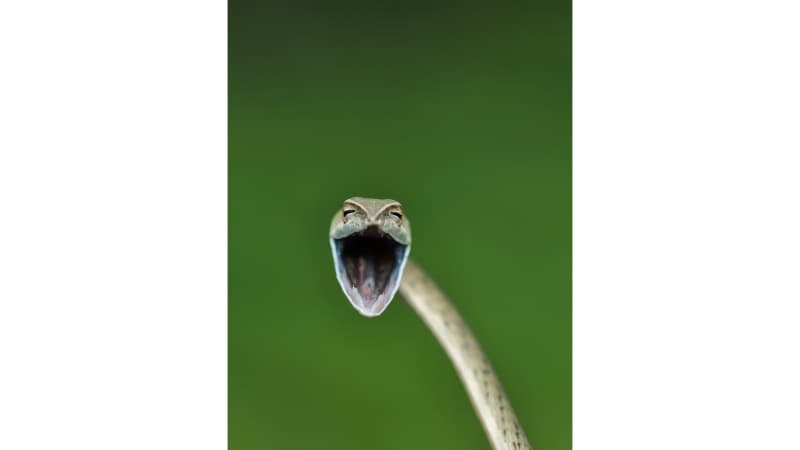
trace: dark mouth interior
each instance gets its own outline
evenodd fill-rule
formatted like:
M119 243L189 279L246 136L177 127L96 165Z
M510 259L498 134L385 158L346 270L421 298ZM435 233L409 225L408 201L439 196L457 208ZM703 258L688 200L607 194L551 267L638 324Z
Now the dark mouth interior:
M369 301L374 301L378 296L386 291L396 273L402 260L406 246L399 243L373 226L363 231L335 241L339 257L349 285L357 290L363 299Z

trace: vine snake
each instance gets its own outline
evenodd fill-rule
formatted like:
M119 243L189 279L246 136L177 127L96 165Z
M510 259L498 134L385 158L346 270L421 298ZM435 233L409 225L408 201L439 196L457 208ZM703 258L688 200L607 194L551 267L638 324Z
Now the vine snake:
M411 228L399 202L393 200L355 197L346 200L333 217L329 234L337 279L348 300L359 313L367 317L376 317L385 311L398 290L426 324L447 353L465 389L493 449L498 450L531 448L526 436L496 375L473 333L450 300L421 268L408 258L411 244Z

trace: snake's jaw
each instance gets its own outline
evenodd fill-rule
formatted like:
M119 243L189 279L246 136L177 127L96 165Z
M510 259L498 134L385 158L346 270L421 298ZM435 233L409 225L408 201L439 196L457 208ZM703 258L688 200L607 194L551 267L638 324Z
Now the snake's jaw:
M337 279L349 301L358 312L367 317L375 317L384 312L398 290L404 267L410 251L410 243L406 244L400 242L376 226L370 226L364 229L339 238L331 237L330 241L333 255Z

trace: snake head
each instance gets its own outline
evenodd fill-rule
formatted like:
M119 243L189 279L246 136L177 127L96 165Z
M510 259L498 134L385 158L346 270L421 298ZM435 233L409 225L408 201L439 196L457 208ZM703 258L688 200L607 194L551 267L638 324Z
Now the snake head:
M411 237L410 225L402 210L400 203L389 199L373 199L354 197L345 201L342 208L334 215L330 230L330 240L337 279L349 301L358 312L367 317L374 317L379 315L386 309L398 290L403 270L410 251Z

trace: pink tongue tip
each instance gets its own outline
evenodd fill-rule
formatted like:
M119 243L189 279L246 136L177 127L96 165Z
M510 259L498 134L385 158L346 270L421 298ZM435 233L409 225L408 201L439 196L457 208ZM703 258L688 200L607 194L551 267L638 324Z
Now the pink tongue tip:
M359 290L359 293L361 297L366 303L370 303L370 304L374 303L375 300L377 296L371 287L362 286Z
M373 277L366 277L361 285L358 290L360 295L364 302L373 305L377 300L378 294L375 289L375 283Z

